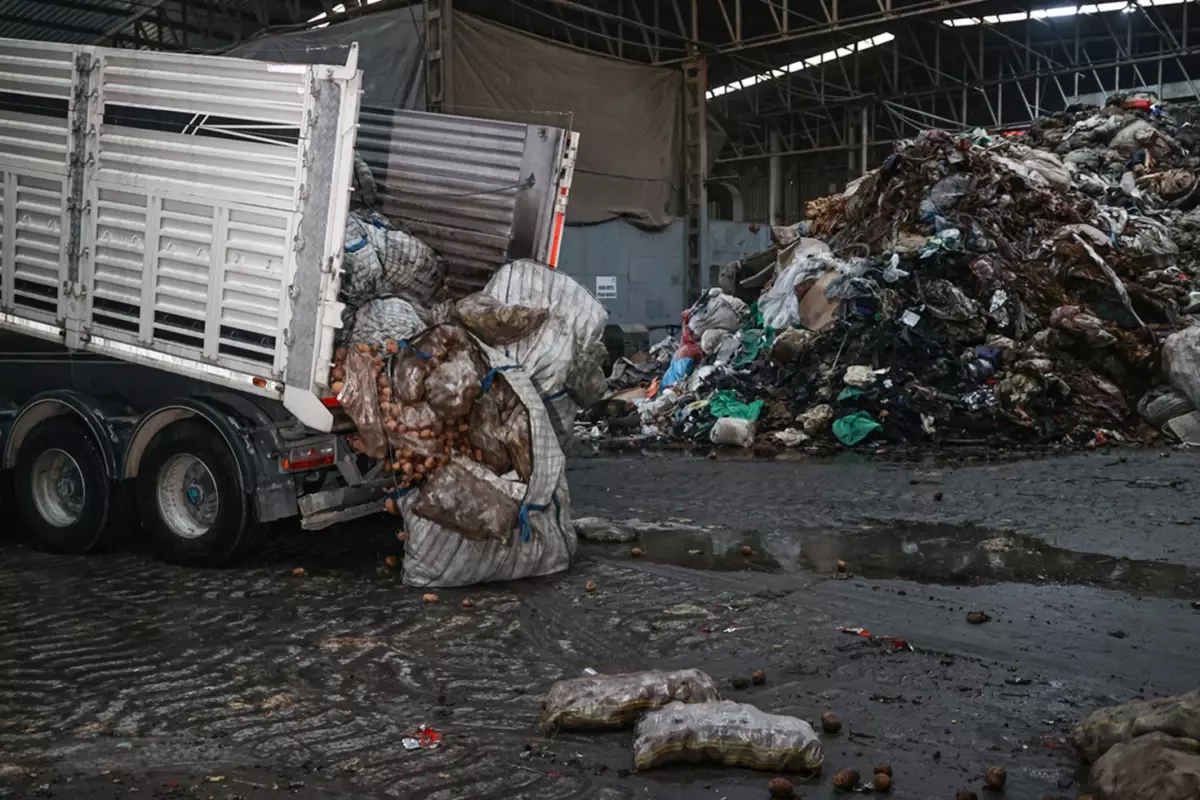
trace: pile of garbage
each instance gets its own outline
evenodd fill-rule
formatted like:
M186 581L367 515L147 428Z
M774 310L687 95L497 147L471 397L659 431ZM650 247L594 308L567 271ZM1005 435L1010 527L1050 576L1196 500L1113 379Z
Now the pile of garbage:
M357 431L349 437L353 449L378 465L388 492L386 509L405 518L404 582L416 586L457 586L549 574L567 569L575 547L562 443L570 435L578 405L592 405L605 389L602 361L595 356L606 317L603 307L570 278L529 260L501 266L484 291L452 301L445 292L443 259L409 231L371 208L374 189L369 170L359 161L355 207L348 215L341 299L347 307L329 384Z
M683 313L681 334L638 357L619 360L610 377L610 395L578 428L583 436L631 435L747 446L764 439L789 447L980 444L1087 446L1168 436L1200 443L1200 329L1189 328L1200 306L1195 249L1200 242L1200 164L1190 112L1167 109L1152 98L1121 96L1100 109L1078 109L1040 120L1027 130L994 136L980 129L956 135L933 129L900 144L878 168L849 184L843 193L809 202L806 221L772 230L772 248L721 269L721 284Z

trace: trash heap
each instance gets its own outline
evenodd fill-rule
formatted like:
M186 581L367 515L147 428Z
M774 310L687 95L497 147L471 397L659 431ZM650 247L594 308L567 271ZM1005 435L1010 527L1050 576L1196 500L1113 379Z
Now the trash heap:
M899 145L880 167L850 184L842 194L811 201L804 222L772 230L773 248L722 270L722 284L683 313L681 335L656 349L673 357L641 397L612 381L638 414L638 435L746 446L763 439L787 446L1092 444L1153 438L1161 431L1200 444L1200 330L1187 327L1200 304L1195 246L1200 242L1200 184L1190 112L1173 114L1143 97L1120 97L1101 109L1076 110L1039 121L1021 134L994 137L981 130L956 135L933 129ZM631 408L602 404L580 431L598 438L610 420Z
M603 367L594 355L606 317L603 308L570 278L529 260L503 265L484 290L453 302L446 296L444 262L433 250L401 226L369 207L374 188L364 164L358 170L357 205L348 218L341 297L347 308L329 384L357 431L349 437L353 449L381 466L387 510L405 518L404 582L416 586L454 586L548 574L568 568L575 546L561 438L570 433L578 404L592 405L604 391Z

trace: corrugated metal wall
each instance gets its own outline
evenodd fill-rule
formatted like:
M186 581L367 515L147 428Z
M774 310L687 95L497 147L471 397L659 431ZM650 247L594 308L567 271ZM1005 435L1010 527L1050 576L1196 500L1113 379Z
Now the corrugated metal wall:
M379 188L383 213L403 220L416 235L447 258L451 288L473 292L485 284L493 271L511 258L535 255L515 252L514 238L534 239L541 231L540 222L548 220L557 155L565 132L553 127L412 111L390 111L372 108L360 112L357 148L374 173Z

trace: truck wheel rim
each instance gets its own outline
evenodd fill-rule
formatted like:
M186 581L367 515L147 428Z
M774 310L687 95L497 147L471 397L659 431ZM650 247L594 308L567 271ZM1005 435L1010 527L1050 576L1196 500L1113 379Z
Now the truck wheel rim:
M60 449L48 449L36 458L32 468L32 493L35 506L41 518L54 527L67 528L80 520L86 496L86 488L79 465L69 453Z
M161 518L176 536L187 539L199 538L208 532L215 522L219 509L219 493L212 474L202 460L189 454L176 454L167 460L160 471L158 482L158 504Z

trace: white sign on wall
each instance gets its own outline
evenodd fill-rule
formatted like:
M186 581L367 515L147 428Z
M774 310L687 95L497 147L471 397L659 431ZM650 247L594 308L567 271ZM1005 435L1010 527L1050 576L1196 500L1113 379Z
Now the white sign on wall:
M617 278L614 276L597 276L595 294L596 298L601 300L617 298Z

